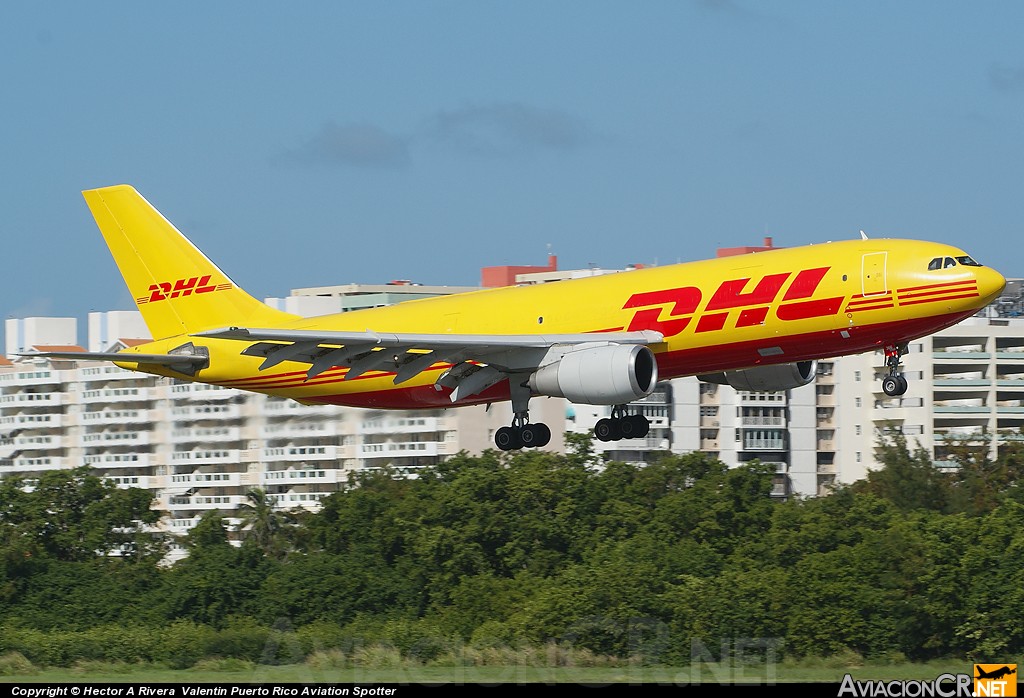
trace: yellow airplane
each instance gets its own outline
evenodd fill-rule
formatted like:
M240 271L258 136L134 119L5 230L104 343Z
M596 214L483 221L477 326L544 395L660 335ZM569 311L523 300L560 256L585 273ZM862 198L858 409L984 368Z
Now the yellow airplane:
M546 445L551 435L547 425L529 422L528 405L533 396L564 397L575 403L612 405L612 415L596 424L595 433L600 440L641 437L650 429L645 416L629 413L628 404L652 393L658 380L690 375L746 390L767 391L791 389L813 381L815 360L883 349L888 371L881 385L887 395L902 395L908 387L899 367L908 342L958 323L990 303L1004 288L1005 278L953 246L921 241L866 238L680 264L539 285L484 290L308 319L273 309L242 291L131 186L121 185L82 192L154 340L119 352L25 354L55 358L109 360L126 369L290 398L308 404L331 404L390 409L449 407L511 400L512 424L495 432L495 445L504 450Z

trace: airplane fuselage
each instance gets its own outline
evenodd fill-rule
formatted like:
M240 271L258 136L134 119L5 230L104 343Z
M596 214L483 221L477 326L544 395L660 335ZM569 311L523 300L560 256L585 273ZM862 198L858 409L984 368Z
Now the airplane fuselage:
M654 330L664 335L664 342L652 345L661 379L856 354L891 345L899 345L954 325L990 302L1003 289L1004 279L988 267L955 262L969 258L962 250L943 244L905 240L869 239L819 244L528 286L509 287L406 302L385 307L290 321L279 326L291 330L507 335L593 333L597 340L606 333ZM190 379L310 402L382 408L449 407L450 391L435 385L438 376L452 364L439 362L401 385L394 384L395 371L372 371L348 380L349 367L337 366L308 379L305 365L285 361L271 370L260 371L260 358L240 355L236 341L191 338L210 352L210 365ZM507 380L454 403L458 405L486 403L510 398ZM146 352L170 351L184 340L176 336L143 347ZM228 280L205 279L211 297ZM928 269L936 259L954 261L953 265ZM163 367L152 372L181 377Z

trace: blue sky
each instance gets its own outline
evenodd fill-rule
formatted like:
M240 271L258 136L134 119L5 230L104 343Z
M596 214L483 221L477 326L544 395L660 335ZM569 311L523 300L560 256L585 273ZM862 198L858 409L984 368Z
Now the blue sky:
M81 189L130 182L243 287L258 297L287 295L290 288L405 278L429 284L474 285L483 265L543 263L550 248L564 268L677 262L713 256L716 247L755 244L768 234L784 247L868 235L928 239L958 244L1010 277L1024 273L1024 3L690 0L518 2L9 2L0 11L0 304L4 317L67 316L133 307L80 194Z

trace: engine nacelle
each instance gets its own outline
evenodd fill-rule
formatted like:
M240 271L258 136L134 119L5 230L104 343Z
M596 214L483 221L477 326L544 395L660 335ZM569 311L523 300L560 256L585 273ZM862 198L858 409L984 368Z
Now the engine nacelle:
M554 363L546 365L530 376L529 384L533 391L541 395L566 398L573 402L582 404L615 405L625 404L651 394L657 381L657 364L653 353L647 346L637 345L610 344L593 347L581 348L567 353Z
M765 366L701 375L697 376L698 380L705 382L729 385L738 390L753 391L781 391L806 385L814 379L816 370L816 361L803 361L794 363Z

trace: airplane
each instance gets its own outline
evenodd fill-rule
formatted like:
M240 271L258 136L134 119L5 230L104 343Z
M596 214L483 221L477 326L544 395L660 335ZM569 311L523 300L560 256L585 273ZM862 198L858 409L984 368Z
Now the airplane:
M975 679L995 679L997 680L1009 675L1016 673L1015 665L1012 667L1008 665L1003 666L990 672L983 670L979 665L975 665L976 674Z
M481 290L307 319L275 309L250 296L229 278L130 185L120 185L83 191L84 198L154 340L116 352L28 352L22 355L77 360L108 360L125 369L294 399L305 404L332 404L385 409L437 408L511 401L512 423L495 431L495 446L504 451L547 445L552 433L547 425L529 420L529 401L536 396L563 397L574 403L612 406L611 416L598 421L594 436L603 441L646 436L650 422L628 405L651 394L659 380L687 376L751 391L781 391L806 385L814 379L816 360L883 349L887 371L880 386L887 396L903 395L909 386L899 367L909 342L958 323L989 304L1004 288L1005 278L955 246L914 240L866 238L787 248L544 284Z

